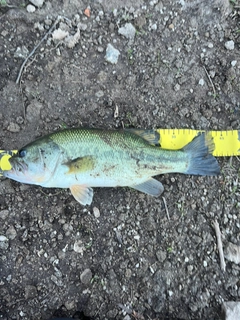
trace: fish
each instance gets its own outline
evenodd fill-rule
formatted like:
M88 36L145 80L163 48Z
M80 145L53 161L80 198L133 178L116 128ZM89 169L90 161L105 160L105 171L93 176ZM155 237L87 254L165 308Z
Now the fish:
M68 128L41 137L21 148L18 152L9 159L11 169L2 172L4 176L19 182L50 188L69 188L74 198L82 205L89 205L93 202L93 187L129 187L155 197L159 196L164 190L162 183L153 177L164 173L180 173L192 175L199 175L214 176L219 174L220 170L217 160L211 153L214 149L213 139L205 133L201 133L188 144L180 150L174 150L162 149L159 144L160 137L158 132L152 129L148 130L142 129L125 129L115 130L91 128Z

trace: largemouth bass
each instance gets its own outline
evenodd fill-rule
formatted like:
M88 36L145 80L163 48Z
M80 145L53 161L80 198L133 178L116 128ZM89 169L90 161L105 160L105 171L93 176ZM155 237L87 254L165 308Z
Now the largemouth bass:
M163 173L180 173L196 175L217 175L221 171L215 158L210 154L214 146L204 133L200 134L181 150L174 151L162 149L158 146L159 134L153 130L130 129L124 130L109 130L72 128L53 133L40 138L20 149L18 153L10 158L11 169L3 172L4 176L23 183L39 185L43 187L69 188L75 199L83 205L91 204L93 196L92 187L116 187L127 186L153 196L159 196L164 189L161 183L152 177Z

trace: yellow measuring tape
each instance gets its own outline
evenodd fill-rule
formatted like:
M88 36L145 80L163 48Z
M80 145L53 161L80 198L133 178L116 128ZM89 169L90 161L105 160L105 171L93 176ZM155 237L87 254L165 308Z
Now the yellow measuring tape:
M223 156L240 156L240 130L230 130L228 131L207 131L208 135L212 136L215 146L213 153L213 155L218 157ZM200 130L182 129L157 129L157 131L160 135L160 142L161 148L166 149L175 150L180 149L190 142L196 136L201 132L205 132ZM0 150L0 176L2 171L11 169L11 166L8 160L13 154L17 153L17 150L5 151L7 150Z
M208 135L212 137L214 141L215 147L212 153L213 155L218 157L225 156L240 156L240 130L230 130L228 131L207 131ZM190 142L199 132L205 132L200 130L182 129L157 129L160 135L160 142L161 148L175 150L180 149Z

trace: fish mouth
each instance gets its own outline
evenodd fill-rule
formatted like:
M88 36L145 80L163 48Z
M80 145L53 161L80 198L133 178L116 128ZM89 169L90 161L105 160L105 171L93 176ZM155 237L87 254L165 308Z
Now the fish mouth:
M17 178L21 179L26 173L28 168L27 164L23 162L21 162L15 159L9 159L10 165L11 165L11 169L2 172L5 177L16 179L14 180L18 180ZM19 181L21 181L20 179Z

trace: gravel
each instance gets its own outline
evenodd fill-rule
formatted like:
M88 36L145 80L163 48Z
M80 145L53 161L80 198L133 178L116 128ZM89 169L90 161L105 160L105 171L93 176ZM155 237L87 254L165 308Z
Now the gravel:
M226 260L226 273L221 272L216 239L212 221L217 220L221 230L224 254L230 242L239 248L239 214L240 194L238 158L218 158L222 173L217 177L204 177L167 174L157 177L164 185L164 198L153 198L129 188L95 188L93 206L83 207L72 198L68 190L46 189L2 179L0 186L0 274L0 319L48 319L53 316L66 318L85 316L92 319L220 319L223 309L231 308L231 302L239 300L239 266L234 259ZM1 72L0 85L1 97L0 114L1 128L0 133L1 149L17 149L38 137L61 128L82 126L109 128L181 128L215 130L240 129L239 91L239 56L238 39L239 11L238 6L225 0L211 2L116 0L91 2L90 16L83 14L88 5L83 1L52 1L34 4L36 11L31 13L21 9L15 1L17 8L1 8ZM35 48L51 28L59 15L63 16L53 30L63 30L67 36L62 38L51 32L28 61L21 76L21 86L15 83L24 57Z

